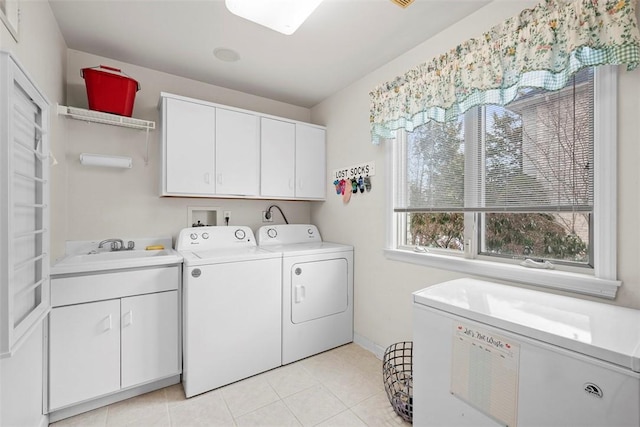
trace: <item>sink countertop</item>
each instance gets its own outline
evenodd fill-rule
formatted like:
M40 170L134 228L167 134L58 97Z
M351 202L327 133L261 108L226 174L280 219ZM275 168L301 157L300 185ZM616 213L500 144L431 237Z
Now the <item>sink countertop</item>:
M100 240L84 241L67 241L65 245L66 254L55 262L50 271L51 276L85 273L134 268L177 264L183 262L183 257L172 248L172 241L170 237L163 237L159 238L122 238L125 244L129 241L135 241L135 250L111 251L107 248L97 248ZM147 251L146 246L164 245L164 249Z

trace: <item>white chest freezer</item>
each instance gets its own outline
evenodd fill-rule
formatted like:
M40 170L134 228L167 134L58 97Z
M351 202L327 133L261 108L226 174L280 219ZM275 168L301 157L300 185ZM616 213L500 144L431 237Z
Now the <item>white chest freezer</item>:
M611 305L471 279L461 279L439 284L414 293L413 308L414 332L413 375L414 426L599 426L640 426L640 311Z

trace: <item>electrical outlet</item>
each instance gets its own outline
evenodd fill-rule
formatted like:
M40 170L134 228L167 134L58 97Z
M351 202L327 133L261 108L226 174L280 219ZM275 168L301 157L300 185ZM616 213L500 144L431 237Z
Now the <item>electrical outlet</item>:
M268 211L262 211L262 222L266 223L267 222L273 222L273 213L270 214L268 218L267 219L267 215Z

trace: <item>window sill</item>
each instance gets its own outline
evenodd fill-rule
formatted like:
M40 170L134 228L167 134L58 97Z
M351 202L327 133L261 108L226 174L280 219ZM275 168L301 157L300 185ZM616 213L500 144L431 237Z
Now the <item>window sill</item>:
M616 280L601 279L590 275L553 270L544 270L524 267L519 265L503 264L488 261L469 259L458 257L434 254L417 253L404 250L392 249L385 249L384 254L387 259L454 271L467 274L537 286L578 293L610 299L614 299L621 282Z

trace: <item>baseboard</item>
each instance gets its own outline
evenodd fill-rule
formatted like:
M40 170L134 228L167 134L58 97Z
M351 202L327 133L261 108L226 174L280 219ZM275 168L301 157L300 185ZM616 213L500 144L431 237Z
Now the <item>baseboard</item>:
M140 386L129 389L96 399L81 403L73 406L60 409L49 413L49 421L51 423L92 410L120 401L176 384L180 383L180 374Z
M354 342L372 353L379 359L382 360L384 355L385 347L379 345L365 337L358 334L354 332Z
M49 423L49 417L46 415L42 415L40 419L40 421L37 425L37 427L48 427Z

